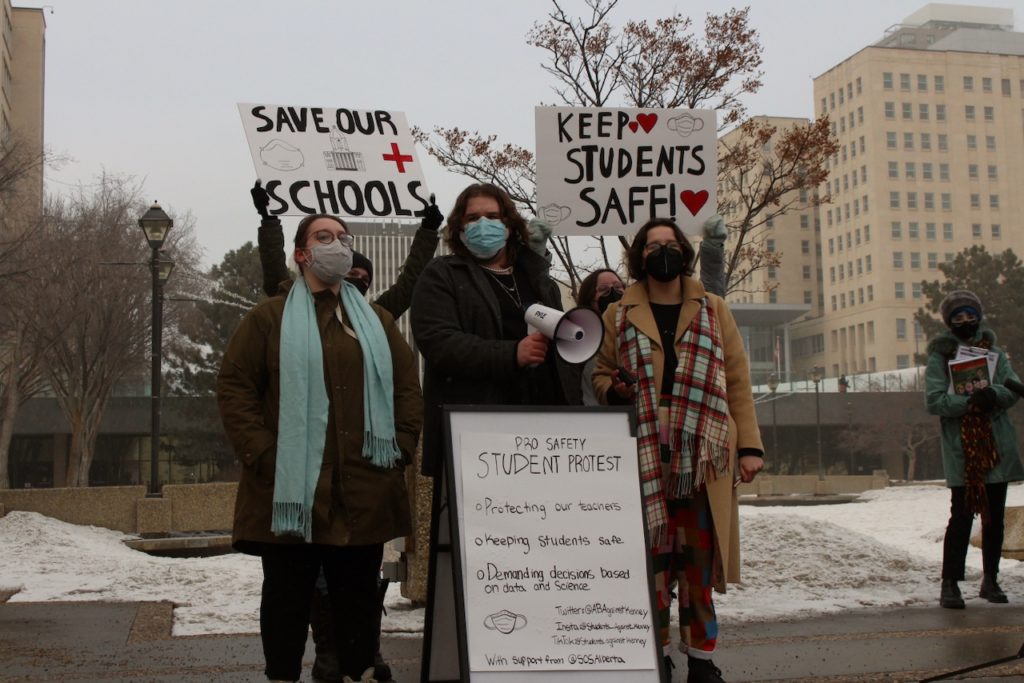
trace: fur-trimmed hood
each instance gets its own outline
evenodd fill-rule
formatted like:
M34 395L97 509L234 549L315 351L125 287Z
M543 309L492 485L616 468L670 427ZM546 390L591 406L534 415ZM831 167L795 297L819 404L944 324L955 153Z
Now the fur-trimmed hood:
M955 356L957 347L961 344L961 340L955 336L947 329L934 337L928 342L927 349L927 354L938 353L947 357ZM982 326L979 331L979 335L975 343L982 341L986 341L991 349L996 347L996 334L989 328Z

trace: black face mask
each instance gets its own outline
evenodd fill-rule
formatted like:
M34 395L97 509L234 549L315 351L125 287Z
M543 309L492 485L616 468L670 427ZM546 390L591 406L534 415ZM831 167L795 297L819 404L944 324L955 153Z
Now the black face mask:
M357 288L361 294L361 295L366 296L370 286L368 282L362 279L358 278L345 278L345 281L351 284Z
M646 255L645 268L648 275L661 282L669 282L680 277L684 270L684 257L682 252L665 246L660 246Z
M952 324L950 328L953 335L962 341L970 341L975 337L979 329L980 322L967 322L956 324Z
M623 296L623 291L616 289L611 289L597 299L598 310L603 314L611 303L621 300Z

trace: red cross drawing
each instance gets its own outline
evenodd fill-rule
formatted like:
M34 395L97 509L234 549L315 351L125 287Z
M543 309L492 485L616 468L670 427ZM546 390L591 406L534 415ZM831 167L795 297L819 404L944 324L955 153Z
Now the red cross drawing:
M395 162L399 173L405 173L405 163L407 162L411 163L413 160L413 156L401 154L396 143L391 143L391 154L386 154L382 155L384 160Z

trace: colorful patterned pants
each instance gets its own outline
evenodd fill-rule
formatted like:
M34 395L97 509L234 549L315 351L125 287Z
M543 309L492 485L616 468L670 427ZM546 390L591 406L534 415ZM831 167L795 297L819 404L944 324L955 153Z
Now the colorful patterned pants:
M712 597L712 580L714 545L712 518L706 491L703 487L693 497L668 501L668 539L666 544L652 549L652 558L661 642L666 656L671 650L670 615L673 585L678 583L681 649L694 658L710 659L715 649L718 632L718 625Z

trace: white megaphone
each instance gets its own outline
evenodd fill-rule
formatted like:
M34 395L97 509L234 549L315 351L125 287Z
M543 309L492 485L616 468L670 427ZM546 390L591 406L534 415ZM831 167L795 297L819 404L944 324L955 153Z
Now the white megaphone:
M558 355L568 363L577 364L585 363L597 353L603 340L604 328L600 315L591 308L577 307L565 312L538 304L533 304L526 309L525 318L529 333L539 332L549 339L554 341Z

